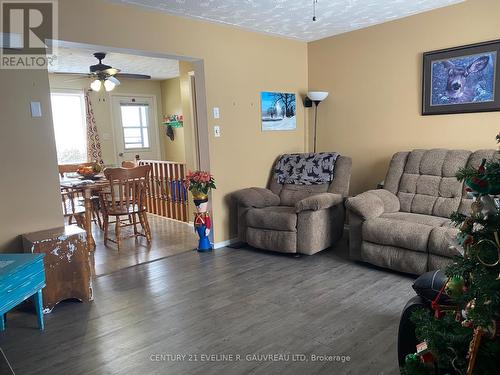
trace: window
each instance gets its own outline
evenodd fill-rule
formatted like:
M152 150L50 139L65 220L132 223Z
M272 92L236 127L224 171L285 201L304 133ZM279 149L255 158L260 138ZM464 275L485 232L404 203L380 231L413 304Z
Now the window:
M85 105L83 93L75 91L76 92L51 92L51 98L52 112L57 154L58 164L75 164L87 162L86 114L85 109Z
M148 122L149 105L141 103L120 103L122 121L124 144L125 149L148 149L150 146L148 130Z

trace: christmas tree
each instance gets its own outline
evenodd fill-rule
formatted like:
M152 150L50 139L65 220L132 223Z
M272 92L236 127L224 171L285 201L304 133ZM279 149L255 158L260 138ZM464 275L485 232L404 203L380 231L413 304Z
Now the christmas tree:
M466 168L459 171L456 178L466 184L466 191L474 198L469 216L454 212L451 218L454 224L460 229L452 244L462 255L456 258L445 270L448 280L432 304L430 309L416 310L411 319L416 326L416 336L421 342L417 347L417 353L407 355L402 373L410 375L431 374L454 374L467 375L500 374L500 337L498 337L500 321L500 206L495 197L500 194L500 162L498 152L492 160L484 160L479 168ZM443 293L450 297L452 302L443 306L440 298ZM496 138L500 144L500 133Z

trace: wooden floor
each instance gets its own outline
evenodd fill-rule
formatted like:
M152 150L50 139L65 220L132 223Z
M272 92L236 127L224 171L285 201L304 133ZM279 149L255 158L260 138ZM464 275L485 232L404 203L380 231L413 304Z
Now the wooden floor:
M41 374L63 375L94 374L344 374L397 374L396 339L399 317L404 304L413 294L409 277L345 260L339 249L296 258L248 249L231 249L225 248L208 253L187 252L99 277L94 282L95 302L88 304L70 302L59 305L46 318L46 332L40 333L36 328L36 317L27 313L10 313L6 333L0 333L0 344L18 375ZM259 355L280 354L303 354L308 361L296 356L294 361L269 361ZM311 355L348 355L351 360L343 362L313 361ZM240 360L217 357L209 361L201 355L240 355ZM182 360L167 360L166 355L188 355Z
M154 215L148 215L148 218L152 233L152 243L148 246L146 239L141 237L137 239L131 238L123 240L122 245L118 253L115 243L109 242L107 247L104 246L103 237L103 233L94 223L93 228L93 234L96 244L96 250L93 254L93 260L95 267L95 275L101 275L108 274L128 267L174 255L186 251L194 249L197 245L197 237L194 232L193 227L188 224ZM132 227L123 228L124 235L132 231ZM113 239L114 234L113 225L110 225L110 235Z

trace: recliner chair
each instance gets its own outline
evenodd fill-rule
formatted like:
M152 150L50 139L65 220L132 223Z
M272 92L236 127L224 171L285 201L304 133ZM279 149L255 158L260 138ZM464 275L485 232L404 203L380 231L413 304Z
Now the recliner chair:
M457 253L450 245L450 241L456 236L458 229L453 226L449 217L454 212L469 213L472 201L464 190L464 184L454 177L460 168L479 166L483 158L490 159L495 155L496 150L481 150L473 152L464 150L430 149L396 153L392 158L385 180L384 188L365 192L347 200L346 204L349 218L349 250L351 259L372 263L378 266L418 275L430 270L443 269Z
M298 253L311 255L331 246L342 237L345 214L344 199L348 194L351 173L352 161L350 157L344 156L338 156L335 165L333 180L329 183L314 185L280 184L274 175L274 166L270 175L267 188L260 188L256 187L243 189L232 194L237 203L238 209L238 234L239 240L257 248L286 253Z

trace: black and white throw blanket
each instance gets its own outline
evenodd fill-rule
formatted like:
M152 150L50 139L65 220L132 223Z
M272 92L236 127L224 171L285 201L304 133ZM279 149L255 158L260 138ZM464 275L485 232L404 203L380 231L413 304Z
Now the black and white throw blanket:
M334 152L325 152L321 153L308 153L286 154L282 155L276 164L274 173L278 183L283 184L314 185L329 183L333 180L336 159L339 155Z

